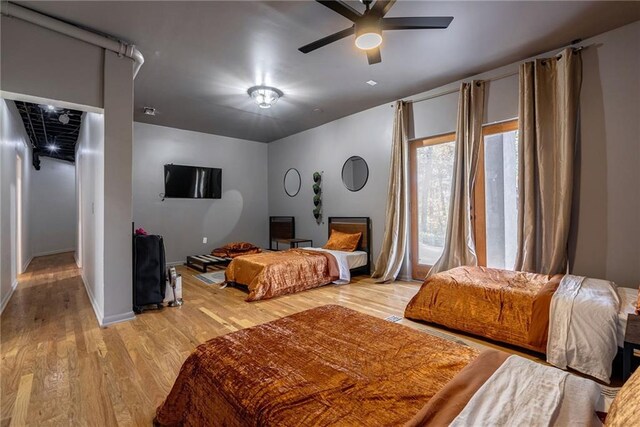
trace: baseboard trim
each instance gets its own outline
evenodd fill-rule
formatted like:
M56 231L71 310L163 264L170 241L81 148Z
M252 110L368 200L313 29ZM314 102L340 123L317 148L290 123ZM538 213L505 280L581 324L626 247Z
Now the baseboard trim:
M100 326L102 326L103 319L104 317L102 312L96 303L95 298L91 290L87 285L88 281L87 281L83 270L81 268L81 277L94 312L97 321Z
M87 285L88 282L85 277L83 270L81 268L81 277L96 317L96 319L100 327L106 327L118 323L131 320L135 318L135 315L133 311L118 314L110 315L105 317L99 307L98 307L93 294L89 287Z
M18 285L18 283L17 279L12 283L10 291L7 294L2 300L0 304L0 314L3 312L11 298Z
M104 318L101 324L101 327L105 327L110 325L131 320L135 318L135 315L133 311L124 313L118 314L108 316Z
M34 254L33 254L32 258L52 255L66 253L71 252L75 252L77 248L73 248L61 249L57 250L47 251Z
M21 273L24 273L27 269L34 257L32 256L30 256L25 262L22 267L22 269Z
M178 266L186 264L185 263L185 261L174 261L172 262L166 262L166 266L170 267L174 266Z

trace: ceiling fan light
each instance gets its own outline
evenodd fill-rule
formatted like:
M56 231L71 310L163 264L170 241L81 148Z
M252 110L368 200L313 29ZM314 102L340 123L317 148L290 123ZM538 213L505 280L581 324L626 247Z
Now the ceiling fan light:
M380 34L373 32L369 33L365 33L360 35L356 37L355 44L359 49L366 50L377 48L382 42L382 37Z
M381 23L380 19L368 16L366 16L356 23L355 34L356 35L355 44L359 49L366 50L377 48L382 42L382 38Z
M254 101L260 108L267 109L274 105L283 94L280 90L272 87L264 86L255 86L250 88L249 88L247 92Z

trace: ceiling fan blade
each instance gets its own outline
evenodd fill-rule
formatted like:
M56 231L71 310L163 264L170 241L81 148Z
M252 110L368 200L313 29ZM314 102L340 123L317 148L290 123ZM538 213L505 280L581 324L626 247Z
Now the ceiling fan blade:
M357 21L362 15L356 10L347 4L341 1L337 0L315 0L319 3L325 6L353 22Z
M334 42L351 35L353 35L355 30L353 26L346 29L330 35L306 45L297 49L301 52L305 54L320 48Z
M452 17L403 17L401 18L383 18L382 25L384 30L395 30L418 29L446 29L454 18Z
M382 62L381 61L381 55L380 48L373 48L375 49L370 49L366 51L368 61L369 65L371 65Z
M377 0L371 9L371 13L373 13L381 17L385 16L389 11L396 1L397 0Z

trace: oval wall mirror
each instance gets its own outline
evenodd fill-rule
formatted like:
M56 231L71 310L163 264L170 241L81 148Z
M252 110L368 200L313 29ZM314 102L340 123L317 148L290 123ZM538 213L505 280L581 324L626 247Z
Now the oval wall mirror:
M293 168L289 168L286 172L284 176L284 188L285 192L288 196L292 197L296 196L299 192L301 187L301 178L300 174L297 169Z
M348 159L345 162L342 169L342 180L346 188L352 192L356 192L362 189L366 184L368 180L369 172L368 166L365 160L359 156L353 156Z

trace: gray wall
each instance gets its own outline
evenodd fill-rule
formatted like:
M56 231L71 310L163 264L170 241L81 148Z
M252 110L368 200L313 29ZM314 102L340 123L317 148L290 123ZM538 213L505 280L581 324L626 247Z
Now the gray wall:
M29 229L30 227L32 256L41 256L57 253L75 251L76 247L76 228L77 230L75 168L73 163L46 157L41 157L41 167L39 171L32 170L30 189Z
M579 156L580 168L576 182L578 215L575 220L570 253L574 273L613 280L622 285L637 287L640 277L640 226L638 213L640 209L640 119L639 57L640 21L582 42L590 48L583 51L584 65L584 79L581 101L582 119L581 124L582 144ZM392 110L388 105L383 105L269 144L269 207L271 215L296 215L297 236L313 238L316 245L326 242L326 225L317 226L312 215L311 173L315 170L325 170L323 199L326 215L362 215L372 217L374 226L373 246L376 257L382 237L391 140ZM412 134L418 138L455 131L458 93L452 93L414 104ZM488 83L485 104L485 124L515 118L518 114L518 76L512 75ZM340 169L344 160L353 154L362 155L370 165L370 180L361 192L349 193L340 182ZM288 198L282 188L282 176L289 167L298 167L303 177L303 187L299 196ZM468 78L487 79L518 72L518 63ZM460 81L417 95L416 99L457 89Z
M260 143L201 133L139 123L134 123L133 213L136 227L141 227L153 234L159 234L164 237L167 262L183 263L188 255L207 253L214 248L233 241L248 241L264 247L268 244L268 207L267 145ZM166 199L162 202L159 194L164 192L164 165L170 163L209 167L217 167L222 169L223 194L221 199ZM203 236L208 238L208 244L202 244Z
M17 275L23 272L31 259L30 236L29 225L25 213L29 211L31 174L33 170L31 164L31 152L28 148L29 140L17 110L13 102L0 98L0 312L4 309L17 285ZM17 184L18 167L22 170L21 186ZM21 163L17 162L20 155Z
M576 228L572 243L573 272L584 275L610 278L621 284L638 288L640 279L640 21L594 38L589 44L594 45L583 52L584 76L582 90L581 115L581 146L576 217L574 221Z
M103 107L103 49L26 22L16 18L10 18L3 15L1 19L0 31L2 58L0 65L0 86L3 91L67 102L85 106Z
M103 211L104 219L103 230L99 232L104 236L103 254L105 267L94 272L104 277L103 296L90 294L99 323L103 325L133 318L131 284L131 246L130 229L132 217L132 177L133 63L131 59L43 28L15 19L2 16L2 48L1 83L3 95L33 102L41 102L104 114L104 145L102 154L103 174L100 194L104 199ZM102 298L104 303L102 312L99 304Z
M379 252L384 229L385 205L388 181L393 117L393 109L387 104L328 123L324 125L268 144L269 154L269 215L295 216L297 237L313 239L315 246L325 245L328 236L326 219L330 216L369 216L372 220L373 253L376 258ZM353 155L361 156L369 166L369 180L361 191L351 192L343 185L341 173L344 162ZM323 172L322 191L323 224L317 224L312 214L313 206L312 174L316 171ZM284 192L283 183L284 174L290 168L298 169L302 178L302 186L298 195L292 198Z
M105 50L104 55L104 228L104 281L105 285L104 314L103 324L113 323L135 317L132 310L132 261L128 255L132 253L131 225L132 217L132 157L133 135L133 63L131 59L119 57L116 53Z

